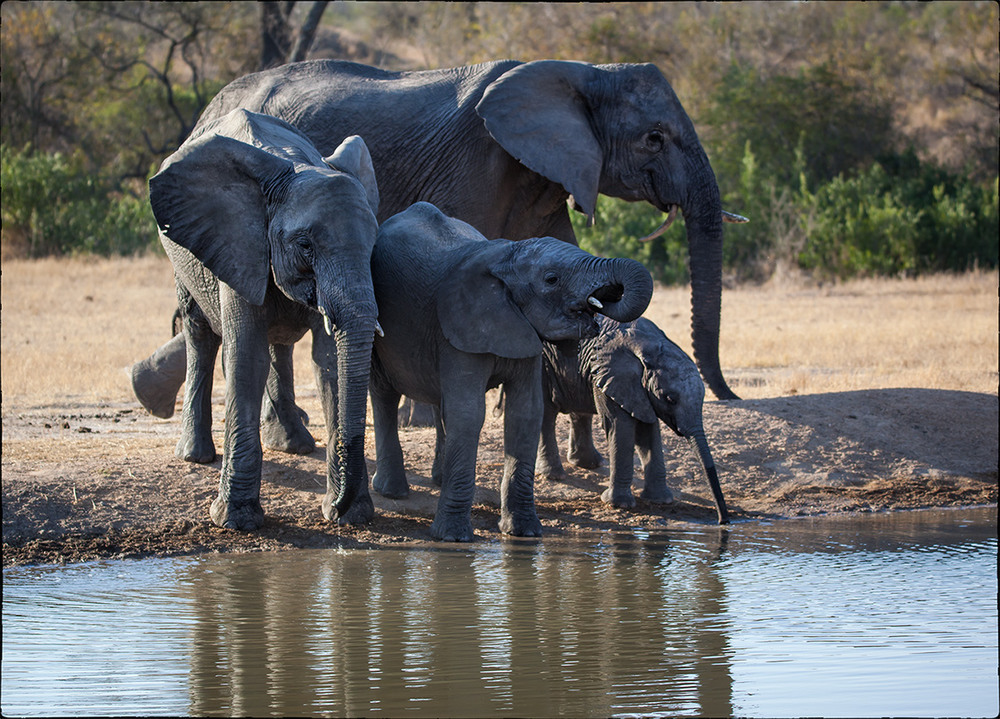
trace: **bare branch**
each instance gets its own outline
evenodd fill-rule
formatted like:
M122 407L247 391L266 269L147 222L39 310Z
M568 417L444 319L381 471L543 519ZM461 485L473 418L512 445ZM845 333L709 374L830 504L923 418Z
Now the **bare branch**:
M327 1L315 1L312 5L308 14L299 32L295 46L291 54L290 61L295 62L305 60L314 40L320 21L328 3Z

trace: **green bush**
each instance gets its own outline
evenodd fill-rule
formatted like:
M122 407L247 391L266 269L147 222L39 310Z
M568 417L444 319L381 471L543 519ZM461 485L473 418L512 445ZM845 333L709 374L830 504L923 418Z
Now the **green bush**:
M931 271L962 271L975 267L996 267L998 262L998 203L996 178L991 187L948 173L929 163L921 163L911 150L900 155L891 156L850 177L839 176L818 189L814 195L803 193L803 201L813 212L813 224L799 256L800 265L819 274L844 278L859 275L913 274Z
M0 149L0 185L2 189L2 218L4 230L25 238L27 254L31 257L85 253L108 255L128 255L159 248L155 224L146 198L113 191L110 181L88 171L82 153L78 152L71 156L33 152L29 147L17 152L3 145Z

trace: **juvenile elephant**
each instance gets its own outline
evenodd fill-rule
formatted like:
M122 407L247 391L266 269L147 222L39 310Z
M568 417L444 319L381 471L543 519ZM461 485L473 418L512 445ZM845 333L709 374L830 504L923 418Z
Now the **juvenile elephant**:
M408 489L397 428L397 407L402 394L438 407L444 439L440 448L442 483L438 507L431 531L434 538L452 541L473 540L470 512L473 498L478 441L485 414L485 392L503 383L505 468L501 492L501 531L521 536L539 536L541 529L533 501L533 475L542 415L541 374L542 339L573 342L596 333L595 311L624 321L641 315L652 296L652 280L643 265L630 259L600 259L555 238L488 241L467 223L448 217L429 203L418 203L382 224L372 257L372 274L384 336L375 338L371 382L377 469L372 483L376 491L390 497L406 497Z
M705 389L694 362L652 322L642 317L626 324L600 316L598 336L581 341L578 352L566 352L551 343L543 343L543 373L544 417L537 462L538 474L556 479L565 477L555 435L556 414L571 413L570 460L582 467L597 467L602 460L592 441L592 415L599 414L606 432L610 456L610 485L601 496L603 501L617 507L630 508L636 504L631 488L633 476L633 448L638 450L646 483L641 496L650 501L668 503L674 500L667 485L659 420L687 439L699 457L715 499L720 524L728 523L728 512L703 427L702 411Z
M735 398L724 380L718 357L721 298L723 220L743 221L723 211L715 175L692 123L667 80L652 64L591 65L586 63L545 60L525 63L508 60L455 68L413 72L391 72L350 62L319 60L290 64L241 77L222 89L204 111L199 127L238 107L285 119L304 133L324 153L331 152L347 135L365 136L381 186L380 222L421 200L432 203L448 215L469 223L488 238L523 239L548 235L576 245L566 201L593 220L598 194L651 203L672 218L678 207L684 215L690 253L693 353L710 388L719 398ZM293 397L290 347L281 347L275 362L275 400L279 405ZM295 441L280 442L280 434L294 430L277 425L268 430L269 446L294 449ZM175 397L184 378L174 375L159 394ZM184 351L176 345L162 348L156 362L170 364L166 355ZM294 417L289 410L267 408L266 419Z
M226 422L219 495L211 505L211 518L220 526L252 531L263 523L260 495L262 453L259 430L262 400L270 362L269 345L290 345L312 329L314 362L328 430L326 495L322 503L325 516L344 522L364 522L374 516L363 451L368 378L377 313L369 263L377 229L378 192L368 150L360 137L347 138L332 156L325 159L303 135L282 120L237 109L202 128L167 159L150 182L150 200L163 245L172 262L183 312L188 376L201 379L187 385L180 449L214 457L210 428L212 370L221 341L226 381Z

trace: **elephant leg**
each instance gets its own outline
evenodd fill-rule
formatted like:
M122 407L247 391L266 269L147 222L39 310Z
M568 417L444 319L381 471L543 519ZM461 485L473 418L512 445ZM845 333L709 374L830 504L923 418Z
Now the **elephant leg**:
M181 434L174 453L185 461L205 464L213 462L217 455L211 432L212 418L212 393L215 364L221 340L211 329L207 321L196 312L184 313L184 334L186 346L186 375L185 394L181 420Z
M603 458L594 445L592 427L592 415L575 413L570 415L569 447L567 457L570 462L581 468L592 469L599 467L602 463Z
M668 504L674 501L673 494L666 485L666 471L663 452L662 440L658 423L646 423L637 421L635 425L636 445L643 471L644 485L640 497L648 501L657 503Z
M501 516L499 525L501 532L518 536L539 537L542 533L542 527L537 515L534 500L534 485L535 463L542 426L543 404L541 393L541 358L533 358L524 361L534 363L534 371L512 382L505 382L504 441L505 464L501 490Z
M383 382L373 380L370 386L376 449L376 471L372 480L372 486L380 495L391 498L406 498L409 493L409 486L406 478L402 451L399 439L397 410L401 395Z
M426 427L433 426L435 421L434 416L434 409L431 405L415 401L406 397L398 413L399 425L405 427Z
M222 471L218 497L212 502L210 514L214 523L222 527L247 531L258 529L263 524L264 514L260 502L262 451L260 440L260 409L269 365L265 323L262 311L237 298L223 301L223 325L226 335L223 345L223 360L226 367L226 413Z
M445 435L442 464L442 482L438 506L431 529L432 537L446 541L472 541L474 537L471 521L471 510L475 488L476 461L480 434L485 417L485 380L489 375L488 366L477 368L490 362L485 355L442 359L442 398L440 410Z
M547 401L543 405L542 425L535 470L537 475L554 480L565 480L567 476L559 456L558 442L556 436L555 426L558 413L554 405Z
M187 364L186 359L186 339L182 328L181 332L155 351L151 356L132 365L129 369L134 394L144 408L156 417L169 418L174 414L176 399L181 387L185 381Z
M443 482L443 464L445 440L445 431L439 407L434 407L433 410L435 430L435 452L432 467L432 481L434 485L441 487Z
M262 405L261 437L263 446L275 450L293 454L311 454L315 449L315 439L304 425L304 412L295 405L293 359L293 345L270 345L271 365L266 384Z
M629 509L634 507L636 502L631 489L633 474L633 463L635 440L635 421L619 407L614 407L612 416L603 418L604 427L608 442L610 470L610 485L601 495L601 500L615 507Z

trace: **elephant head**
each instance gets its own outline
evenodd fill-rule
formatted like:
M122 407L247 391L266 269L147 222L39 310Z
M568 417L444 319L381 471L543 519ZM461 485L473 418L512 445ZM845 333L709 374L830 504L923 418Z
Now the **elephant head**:
M240 110L229 114L181 147L150 181L150 201L165 247L179 276L196 283L210 283L210 275L229 286L242 300L253 306L263 306L271 280L284 296L321 314L326 333L336 338L337 354L336 374L340 390L336 406L337 427L330 426L332 475L339 478L364 472L363 445L365 409L373 332L379 329L369 261L375 240L378 197L371 160L364 142L358 137L347 138L331 157L324 159L305 137L280 120ZM349 507L350 496L337 501L337 506Z
M646 201L669 215L665 223L649 239L664 231L679 207L685 216L689 247L692 290L692 334L695 357L708 385L719 399L737 398L723 379L718 354L721 301L722 221L746 221L723 211L715 175L690 120L668 82L654 65L593 65L572 62L534 61L512 68L489 86L476 107L493 139L528 168L563 186L571 194L573 205L592 222L599 192L631 201Z
M477 243L477 251L467 254L441 286L438 295L438 314L445 336L452 345L465 352L495 354L502 357L521 358L540 355L542 350L540 338L550 342L575 341L596 335L598 328L594 316L598 313L623 321L636 318L645 310L652 296L653 284L648 271L637 261L620 258L598 258L576 247L550 237L517 241L496 240Z
M369 265L374 239L373 228L378 196L371 161L361 138L349 137L335 154L317 166L287 158L225 135L206 132L171 156L150 183L150 199L154 214L167 239L188 252L251 305L262 305L270 277L285 296L318 311L337 326L365 316L371 325L376 314Z
M715 466L703 427L704 384L690 358L653 323L644 317L618 328L602 322L602 341L595 343L595 350L590 357L589 372L596 387L635 419L648 424L663 422L678 435L686 439L698 457L715 499L720 523L728 523L728 513Z

